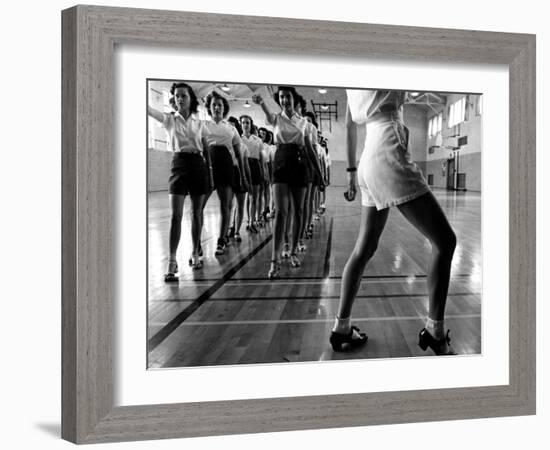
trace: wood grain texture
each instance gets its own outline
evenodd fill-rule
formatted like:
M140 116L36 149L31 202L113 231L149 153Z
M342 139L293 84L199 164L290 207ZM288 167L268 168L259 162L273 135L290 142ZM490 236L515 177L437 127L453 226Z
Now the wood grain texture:
M79 6L63 12L63 364L63 437L73 442L84 443L261 432L511 415L535 413L535 37L531 35L375 25L101 7ZM378 58L425 61L507 64L510 74L510 385L491 387L345 395L123 407L113 407L113 379L112 360L114 295L113 272L113 157L113 50L117 43L127 43L190 48L299 55L304 54L340 58ZM331 40L322 39L323 31L331 30ZM217 33L204 32L217 28Z

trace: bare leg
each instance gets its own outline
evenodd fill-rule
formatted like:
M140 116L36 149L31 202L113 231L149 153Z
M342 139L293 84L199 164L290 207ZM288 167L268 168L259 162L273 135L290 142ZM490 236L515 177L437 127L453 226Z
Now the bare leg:
M309 223L313 223L314 216L317 212L317 205L316 201L318 189L317 185L313 186L312 185L312 189L310 197L309 215L308 219Z
M289 208L289 188L287 184L281 183L277 183L273 185L273 194L275 205L276 214L275 216L271 259L274 261L278 260L280 255L283 238L284 230Z
M294 201L289 190L288 195L289 199L289 203L287 212L285 220L283 238L284 236L284 243L290 244L290 235L292 228L293 221L294 215Z
M427 277L429 296L429 318L436 321L440 321L444 319L445 306L449 283L451 264L456 244L456 236L439 204L431 192L418 198L399 206L399 210L410 223L429 240L432 246L432 257Z
M291 192L294 205L293 223L291 253L295 254L297 250L298 242L300 238L300 233L302 225L304 218L304 201L307 190L307 187L292 187Z
M169 261L176 261L176 255L181 235L181 224L182 220L185 196L176 194L169 194L169 198L171 210L171 221L169 235Z
M355 246L345 266L342 277L342 284L338 314L338 318L345 319L350 317L353 303L361 282L362 275L367 264L374 254L377 248L379 240L385 226L389 212L389 208L379 211L374 207L367 207L363 206L359 231Z
M259 200L259 185L253 185L251 191L252 189L252 192L251 197L249 194L250 202L250 217L251 228L253 224L257 219L257 212Z
M230 219L231 209L233 198L233 191L231 186L222 186L217 188L217 192L220 202L220 210L221 214L220 223L220 231L219 238L224 239L228 232Z
M203 215L204 205L206 202L206 195L199 195L193 196L192 194L191 198L192 212L192 225L191 229L193 246L193 255L197 255L201 240L201 235L203 223Z
M303 239L305 237L305 233L308 223L308 217L310 216L310 212L309 207L310 203L309 199L311 195L312 189L312 184L308 183L306 190L305 198L304 203L304 208L302 224L300 230L299 239Z
M271 193L271 188L270 184L266 183L264 187L264 208L266 213L270 211Z
M246 193L242 193L240 194L236 194L237 202L237 204L235 210L235 219L234 224L236 233L240 233L240 230L244 216L244 210L246 195Z
M264 189L263 180L258 186L258 191L257 212L257 217L258 221L260 220L264 209Z

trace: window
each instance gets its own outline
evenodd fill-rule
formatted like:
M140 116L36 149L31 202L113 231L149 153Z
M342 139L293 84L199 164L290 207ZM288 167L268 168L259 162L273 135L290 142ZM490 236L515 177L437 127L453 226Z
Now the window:
M476 116L481 116L482 114L482 105L483 105L482 101L482 97L480 94L478 97L477 95L476 108Z
M465 120L466 100L465 96L459 100L452 104L449 109L448 124L449 128L459 124Z
M437 133L441 133L442 121L442 113L441 113L429 119L428 130L428 137L433 137L437 135Z

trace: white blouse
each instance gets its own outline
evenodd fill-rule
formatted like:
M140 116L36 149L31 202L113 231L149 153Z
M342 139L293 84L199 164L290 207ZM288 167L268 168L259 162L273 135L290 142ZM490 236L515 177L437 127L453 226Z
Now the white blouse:
M251 135L247 138L244 134L242 137L242 141L246 146L248 150L248 157L255 159L260 159L260 153L263 146L262 140L258 137L254 135Z
M289 118L283 111L274 116L273 124L273 132L276 145L277 144L290 144L305 145L305 137L309 130L307 130L309 122L304 118L295 113Z
M205 138L206 142L209 146L223 146L227 148L231 155L233 160L233 164L237 165L236 155L234 150L234 146L238 146L240 149L241 139L236 129L226 122L221 120L218 124L214 120L210 120L205 122Z
M204 121L200 120L197 115L192 114L186 119L177 112L175 113L163 113L163 125L169 137L169 146L172 152L195 153L203 151L203 145L202 141L204 130Z
M353 121L358 124L363 124L375 113L380 112L380 108L385 105L394 105L397 107L401 106L404 102L405 96L405 92L399 91L387 91L365 90L350 90L346 90L347 94L348 105Z

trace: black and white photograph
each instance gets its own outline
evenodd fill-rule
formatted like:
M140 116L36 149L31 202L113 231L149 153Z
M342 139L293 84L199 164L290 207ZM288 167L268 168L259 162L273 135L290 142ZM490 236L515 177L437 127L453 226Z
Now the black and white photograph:
M279 364L363 359L478 355L482 353L482 310L481 181L483 101L482 93L401 90L265 84L147 78L147 367L151 369L250 364Z

